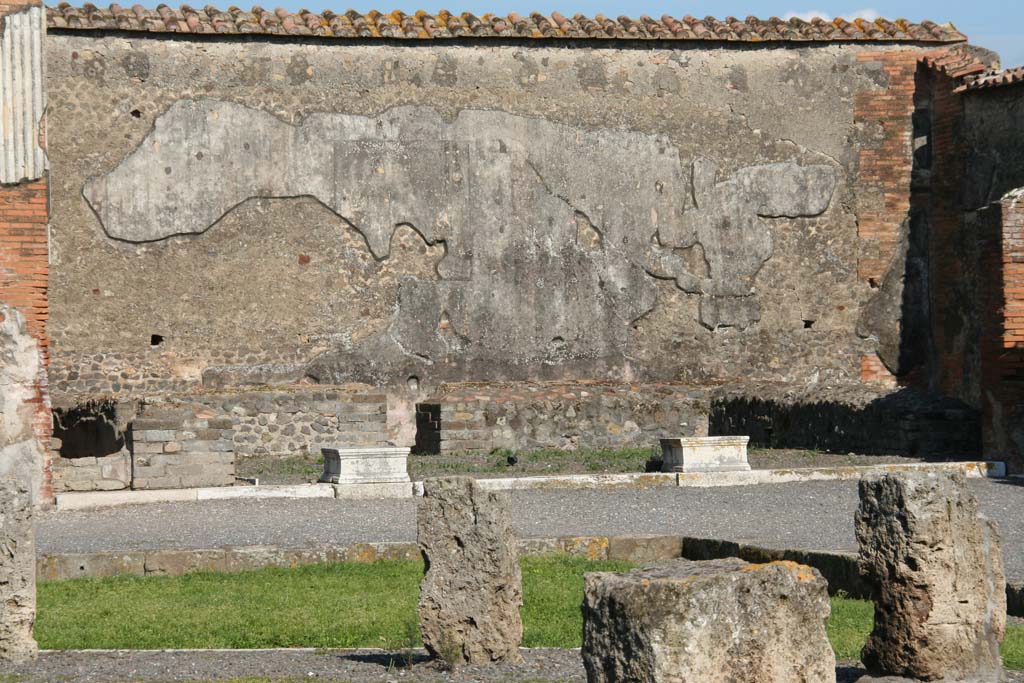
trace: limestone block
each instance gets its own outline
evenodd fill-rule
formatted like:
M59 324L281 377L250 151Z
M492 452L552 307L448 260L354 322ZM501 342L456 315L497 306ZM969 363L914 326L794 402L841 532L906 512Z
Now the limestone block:
M592 573L585 576L583 660L590 683L835 683L835 657L826 636L825 626L830 610L826 582L815 569L789 562L750 564L735 558L697 562L676 560L626 573Z
M388 447L378 448L321 448L324 459L324 471L319 480L323 483L348 484L410 482L407 465L410 448Z
M0 661L21 662L34 659L38 648L33 636L36 607L36 564L31 495L26 483L9 479L0 479Z
M433 655L454 663L478 664L519 660L518 647L522 637L522 624L519 610L522 604L521 572L517 561L516 540L512 530L509 494L484 491L473 479L466 477L427 479L424 483L424 497L418 509L418 543L426 562L427 570L421 585L419 604L420 627L425 647Z
M965 486L963 475L935 472L891 474L859 482L860 505L856 515L856 533L860 549L860 571L872 586L875 603L874 629L861 655L870 674L902 676L922 680L998 682L1003 671L999 652L1005 629L1006 595L999 536L994 524L979 514L977 500Z
M662 472L683 472L750 471L747 456L748 436L724 436L706 437L664 438L660 440L663 453Z

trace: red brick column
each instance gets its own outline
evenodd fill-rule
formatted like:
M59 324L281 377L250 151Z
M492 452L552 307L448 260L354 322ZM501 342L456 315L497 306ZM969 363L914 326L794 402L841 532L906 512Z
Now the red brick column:
M866 127L877 127L881 132L881 141L877 146L860 150L856 188L859 195L876 198L871 210L861 210L858 216L858 234L860 250L858 273L863 282L873 288L880 287L886 272L900 245L901 227L909 212L912 168L912 117L914 109L915 78L918 62L923 56L920 50L863 52L858 55L859 62L879 62L889 79L886 89L858 92L855 97L854 121ZM895 385L896 379L875 354L861 358L861 379L866 382Z
M52 431L49 395L45 368L48 361L48 341L46 326L49 311L48 302L48 180L43 149L45 145L45 96L40 55L33 53L21 61L21 69L9 72L11 99L0 104L0 130L8 137L0 139L0 144L14 148L14 165L8 160L0 169L0 300L19 310L25 318L29 332L38 340L44 362L36 386L36 432L47 455ZM14 2L0 0L0 40L13 42L14 46L40 44L44 23L36 20L44 10L40 1ZM40 492L40 501L52 500L50 461L43 463L43 488ZM4 139L17 141L14 145L3 143Z

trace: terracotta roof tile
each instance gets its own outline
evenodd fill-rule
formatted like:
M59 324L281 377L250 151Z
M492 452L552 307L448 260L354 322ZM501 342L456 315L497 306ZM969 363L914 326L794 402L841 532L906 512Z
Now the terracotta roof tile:
M602 15L566 17L556 12L548 16L533 12L527 17L514 13L505 16L486 14L479 17L467 12L457 15L443 10L432 16L422 11L412 14L396 11L389 14L373 11L363 14L350 10L342 14L326 11L319 14L304 10L294 13L281 9L270 12L256 5L247 11L233 6L224 11L208 5L199 10L183 4L178 10L163 4L152 10L135 5L128 9L114 3L105 9L89 3L78 7L65 3L46 8L49 29L90 30L113 30L137 32L173 32L203 34L258 34L352 38L387 38L417 40L460 37L550 39L701 40L750 42L765 41L875 41L960 42L967 39L952 26L930 22L843 20L759 19L672 17L667 15L657 19L644 15L637 20L622 16L613 19Z
M986 89L1024 83L1024 67L1018 67L999 71L992 71L968 77L963 85L957 88L957 92L969 91Z

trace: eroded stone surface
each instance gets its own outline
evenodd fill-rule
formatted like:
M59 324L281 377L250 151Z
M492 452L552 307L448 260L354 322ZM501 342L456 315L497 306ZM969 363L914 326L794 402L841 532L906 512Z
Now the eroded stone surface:
M419 604L420 627L425 646L431 654L451 663L478 664L519 660L518 647L522 637L522 625L519 609L522 604L521 574L517 560L516 543L511 524L510 498L507 493L486 492L470 477L427 479L424 483L424 497L418 509L418 542L428 568L421 585Z
M979 514L977 500L965 486L962 475L941 473L900 473L860 482L860 506L856 515L856 532L860 550L861 572L875 585L875 626L861 657L871 674L903 676L922 680L969 681L999 681L1002 669L999 648L1005 632L1006 596L999 537L995 525Z
M0 479L0 661L21 662L35 658L37 646L33 636L36 606L36 591L35 578L36 564L31 495L25 484L11 479Z
M720 183L717 165L705 158L683 165L679 150L664 136L625 130L589 129L496 111L463 110L449 123L431 107L396 107L377 117L317 112L294 126L257 109L217 100L180 100L156 120L153 132L113 172L87 182L84 193L111 238L137 243L160 241L175 235L204 233L241 202L257 197L314 197L359 231L376 260L388 258L395 230L408 225L429 245L444 244L444 258L436 265L437 280L403 278L388 334L374 337L363 355L392 364L410 356L429 365L455 352L483 358L504 345L533 350L530 361L558 362L563 357L603 357L624 353L633 323L653 310L658 295L654 277L674 280L681 290L701 296L700 321L706 328L745 327L761 319L754 278L772 254L771 218L816 217L827 210L839 177L833 166L781 163L747 166ZM341 358L326 356L314 371L319 378L348 380L352 363L348 354ZM679 251L701 250L696 262ZM579 173L581 168L602 169L602 173Z
M731 558L701 562L675 561L622 574L604 573L588 574L585 579L583 656L589 683L727 683L763 683L774 682L831 683L835 681L835 658L826 636L825 623L830 612L826 582L816 570L789 561L755 565Z
M27 331L22 313L0 302L0 478L12 478L25 484L30 491L37 492L42 482L43 451L33 429L38 400L37 383L39 379L41 360L37 343Z

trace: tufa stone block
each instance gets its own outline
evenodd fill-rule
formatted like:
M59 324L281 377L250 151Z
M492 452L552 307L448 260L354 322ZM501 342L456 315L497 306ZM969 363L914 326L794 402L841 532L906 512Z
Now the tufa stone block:
M450 663L478 664L520 660L518 649L523 629L519 610L522 604L521 572L517 561L516 540L512 530L509 495L485 491L470 477L452 477L425 480L423 497L418 510L418 541L427 569L421 585L419 604L420 627L425 647L435 657L441 657Z
M12 479L0 479L0 661L19 663L34 659L37 652L37 645L33 635L36 610L36 564L31 495L26 485Z
M697 562L676 560L626 573L587 573L583 606L584 636L582 655L589 683L836 683L834 655L825 632L830 609L826 582L815 569L787 561L753 564L734 558Z
M917 680L997 683L1003 674L999 648L1004 636L1006 617L1006 591L999 536L993 523L979 514L977 501L964 484L964 475L934 472L890 474L859 483L860 504L855 519L861 572L871 585L875 603L874 628L861 655L868 672L876 676L900 676Z

